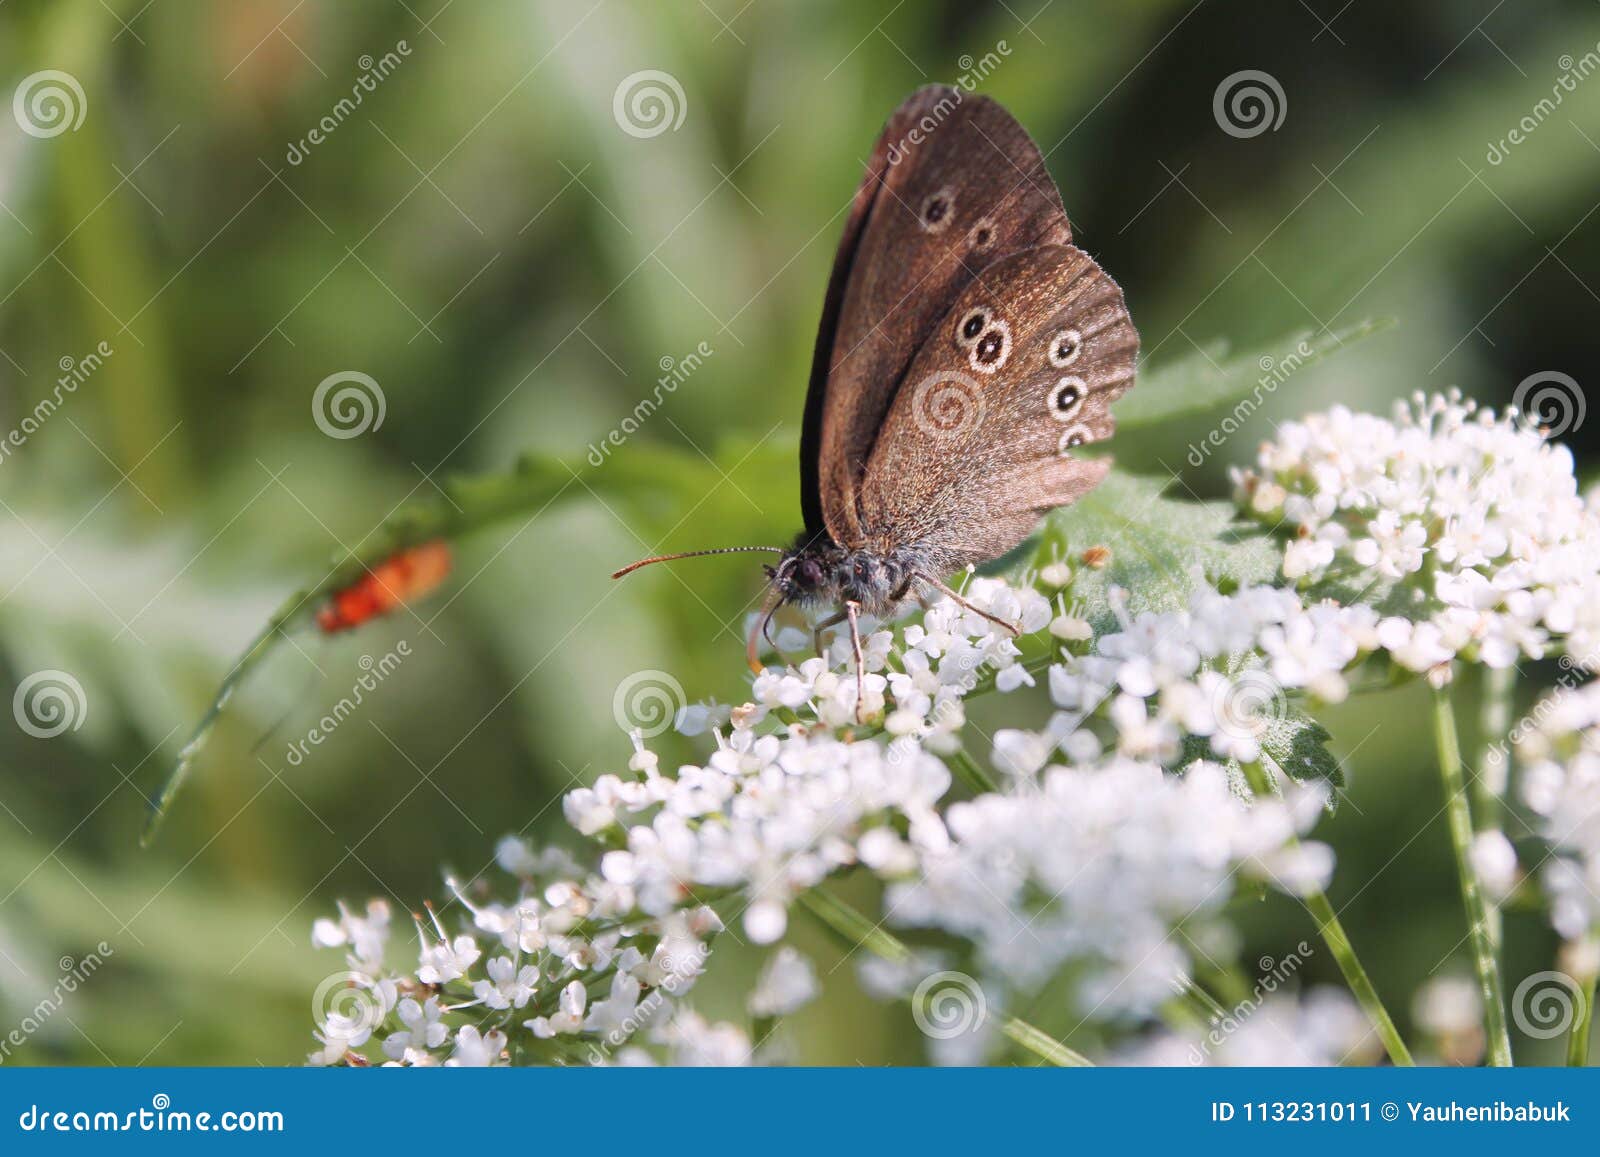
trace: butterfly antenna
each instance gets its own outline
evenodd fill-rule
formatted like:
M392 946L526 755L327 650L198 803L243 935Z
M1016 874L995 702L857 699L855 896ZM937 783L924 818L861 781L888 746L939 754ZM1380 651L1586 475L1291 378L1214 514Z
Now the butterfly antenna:
M611 577L615 579L619 579L636 570L651 564L686 558L744 552L766 551L781 554L786 553L785 548L770 546L738 546L731 547L692 551L651 557L640 560L614 572Z

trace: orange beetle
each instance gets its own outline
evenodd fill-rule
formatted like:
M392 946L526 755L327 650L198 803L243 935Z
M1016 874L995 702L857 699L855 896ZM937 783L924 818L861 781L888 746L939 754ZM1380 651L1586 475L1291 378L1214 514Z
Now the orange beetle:
M442 584L453 567L450 546L444 540L435 540L398 551L372 567L352 584L332 594L330 601L317 612L316 623L324 633L331 634L357 627L370 620L428 595Z

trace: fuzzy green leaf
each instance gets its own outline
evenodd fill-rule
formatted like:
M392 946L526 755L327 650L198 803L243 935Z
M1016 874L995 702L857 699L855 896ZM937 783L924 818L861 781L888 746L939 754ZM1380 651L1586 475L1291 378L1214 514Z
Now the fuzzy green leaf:
M1186 605L1193 586L1192 571L1198 566L1206 579L1226 591L1243 585L1273 583L1277 576L1281 551L1267 533L1236 521L1233 508L1225 502L1181 500L1167 496L1161 480L1113 471L1099 487L1075 504L1049 516L1036 557L1036 565L1065 560L1075 571L1074 595L1086 603L1079 611L1100 632L1117 627L1106 593L1113 584L1125 590L1130 611L1172 611Z
M1297 707L1290 705L1282 714L1271 719L1259 741L1263 752L1288 777L1300 783L1325 783L1337 790L1346 786L1342 766L1326 745L1331 736L1323 726ZM1329 809L1333 808L1336 795L1329 795Z

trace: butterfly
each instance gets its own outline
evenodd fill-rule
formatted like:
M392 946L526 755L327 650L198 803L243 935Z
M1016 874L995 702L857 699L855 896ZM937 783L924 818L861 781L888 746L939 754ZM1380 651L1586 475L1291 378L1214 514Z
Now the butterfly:
M908 97L885 124L850 208L823 305L803 421L800 462L803 529L790 547L731 547L650 557L615 572L613 579L655 562L740 551L774 551L782 558L766 569L769 590L746 645L750 666L759 673L759 644L777 610L786 604L840 608L814 628L820 654L823 630L847 623L853 648L859 718L864 678L859 619L889 617L910 600L939 594L1017 634L1019 629L970 604L944 577L1002 556L1027 538L1045 512L1081 498L1106 476L1110 459L1079 457L1078 448L1109 438L1114 428L1109 405L1133 384L1139 343L1119 287L1073 240L1060 194L1027 131L997 102L946 86L928 86Z

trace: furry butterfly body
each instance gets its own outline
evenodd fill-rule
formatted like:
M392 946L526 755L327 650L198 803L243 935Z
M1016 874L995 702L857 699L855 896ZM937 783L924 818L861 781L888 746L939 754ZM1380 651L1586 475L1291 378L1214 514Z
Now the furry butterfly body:
M804 529L790 547L732 548L777 551L763 613L748 642L752 667L767 621L786 602L841 608L817 630L848 620L859 660L858 617L891 615L904 601L940 591L966 605L943 577L1002 555L1026 538L1044 512L1079 498L1106 476L1108 459L1079 457L1079 447L1111 436L1110 403L1133 383L1138 342L1119 287L1075 245L1061 198L1037 148L1019 124L996 102L941 85L914 93L887 121L850 208L823 306L805 412L800 465Z

